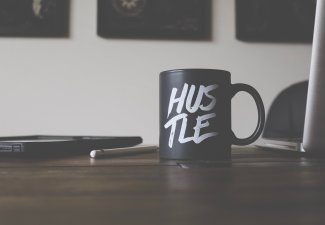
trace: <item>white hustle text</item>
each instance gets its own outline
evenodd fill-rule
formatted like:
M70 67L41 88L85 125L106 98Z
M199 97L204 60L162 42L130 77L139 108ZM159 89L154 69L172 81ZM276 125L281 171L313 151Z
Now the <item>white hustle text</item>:
M170 133L168 145L172 148L174 141L175 134L177 126L181 125L180 132L178 138L179 143L183 144L192 141L197 144L198 144L210 137L216 136L219 134L217 132L213 132L201 134L201 128L208 128L210 124L208 121L217 116L215 112L211 112L214 108L216 104L216 99L210 92L218 88L216 84L207 86L199 85L196 98L194 102L193 101L194 94L197 88L194 84L190 86L186 83L185 83L179 97L176 97L178 93L178 89L173 87L170 97L168 109L167 119L169 118L170 114L173 110L175 108L177 115L168 120L164 126L165 130L170 128ZM187 128L188 116L190 114L196 113L199 109L205 114L197 116L196 120L196 124L193 128L193 136L189 137L185 137L186 132ZM202 102L205 97L209 100L205 106ZM181 113L185 105L186 112Z

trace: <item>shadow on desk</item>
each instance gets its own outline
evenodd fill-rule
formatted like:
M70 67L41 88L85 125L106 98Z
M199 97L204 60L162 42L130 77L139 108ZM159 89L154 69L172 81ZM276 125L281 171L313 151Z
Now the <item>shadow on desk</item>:
M88 154L74 155L60 155L48 157L10 157L0 156L0 167L40 167L63 166L89 166L93 167L100 166L176 166L181 169L202 168L220 168L243 167L280 166L286 167L289 166L295 166L322 165L325 160L325 158L319 157L309 157L306 154L295 152L264 149L253 147L235 147L232 151L232 161L214 161L210 162L206 161L190 162L192 161L166 160L159 160L159 153L150 153L138 155L109 158L104 158L94 159L90 158Z

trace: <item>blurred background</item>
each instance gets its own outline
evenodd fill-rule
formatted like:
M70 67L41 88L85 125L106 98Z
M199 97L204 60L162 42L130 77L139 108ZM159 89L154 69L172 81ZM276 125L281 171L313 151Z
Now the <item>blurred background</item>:
M252 85L261 93L267 111L272 101L281 90L294 83L308 79L311 51L311 43L276 43L244 42L236 39L235 0L212 0L211 40L196 41L186 40L110 39L99 37L97 33L97 1L81 0L71 0L70 9L70 34L68 38L38 38L0 37L0 99L1 103L0 136L39 134L82 135L141 135L146 143L158 143L159 135L159 72L170 69L183 68L211 68L229 70L232 74L232 83L246 83ZM238 94L232 101L232 128L239 137L248 136L254 129L257 122L257 114L254 102L247 94Z

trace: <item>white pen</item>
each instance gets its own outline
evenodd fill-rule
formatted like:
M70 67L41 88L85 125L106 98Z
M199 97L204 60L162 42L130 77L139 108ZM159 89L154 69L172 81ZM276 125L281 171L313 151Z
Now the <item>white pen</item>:
M96 150L92 150L90 153L90 157L93 158L105 157L114 156L130 155L141 154L146 153L155 152L158 150L158 146L154 145L139 145L137 146L121 148L104 149Z

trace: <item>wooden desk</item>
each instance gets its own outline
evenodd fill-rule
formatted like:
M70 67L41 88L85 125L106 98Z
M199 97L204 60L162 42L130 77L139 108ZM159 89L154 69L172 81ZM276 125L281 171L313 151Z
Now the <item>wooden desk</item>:
M122 224L167 225L175 224L180 225L236 224L240 225L247 224L283 224L290 225L325 224L325 159L308 159L292 154L282 154L277 152L259 151L253 148L247 149L233 149L233 159L231 164L219 163L198 165L194 164L181 166L174 162L159 162L158 154L149 154L140 156L111 159L92 160L87 156L82 156L60 159L36 160L26 159L0 158L0 225L15 224L52 225L67 224L71 225Z

